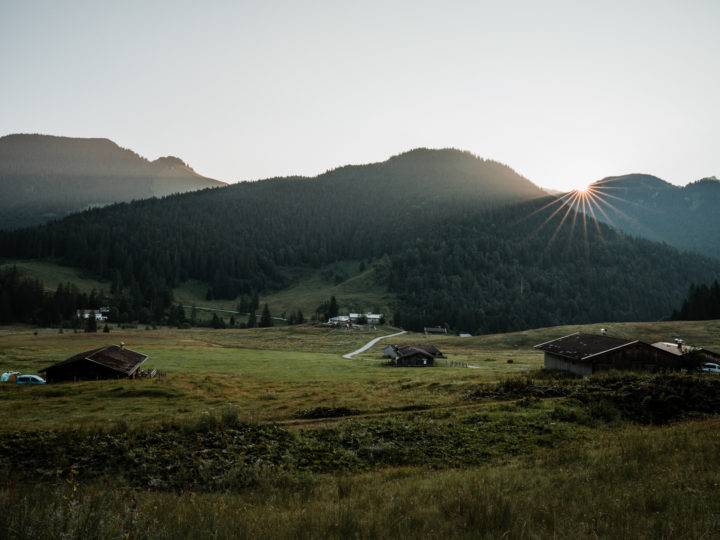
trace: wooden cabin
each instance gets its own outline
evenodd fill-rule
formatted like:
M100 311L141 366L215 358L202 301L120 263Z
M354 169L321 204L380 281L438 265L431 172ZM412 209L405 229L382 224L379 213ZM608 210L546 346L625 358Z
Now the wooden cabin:
M676 370L684 366L682 357L637 340L630 340L602 335L576 333L537 345L533 348L544 351L544 368L549 369L565 370L583 376L588 376L599 371L618 370L647 371L653 372L667 369Z
M47 382L76 381L81 381L107 379L135 378L143 362L147 359L147 355L127 349L122 345L112 345L77 354L63 361L43 369L39 372L44 372Z

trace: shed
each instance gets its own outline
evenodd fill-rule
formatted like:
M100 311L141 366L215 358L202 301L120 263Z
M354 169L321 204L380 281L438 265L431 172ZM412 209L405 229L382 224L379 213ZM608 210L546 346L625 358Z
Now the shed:
M424 327L424 333L430 335L447 335L447 329L443 327Z
M147 359L147 355L116 345L107 346L78 354L58 363L43 369L39 372L45 372L47 382L93 380L127 378L135 378L141 365Z
M664 369L680 369L682 365L682 358L637 340L630 340L602 335L576 333L537 345L533 348L544 351L544 368L564 370L583 376L587 376L597 372L611 370L657 371Z

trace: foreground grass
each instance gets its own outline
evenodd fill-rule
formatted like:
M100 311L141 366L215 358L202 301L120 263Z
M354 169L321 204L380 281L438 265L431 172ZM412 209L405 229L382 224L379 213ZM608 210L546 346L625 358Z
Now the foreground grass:
M56 484L26 484L7 477L0 492L0 503L5 511L0 526L2 538L475 538L707 538L720 536L720 502L716 496L720 479L720 420L712 419L664 427L633 427L597 431L592 438L574 441L489 465L437 471L421 467L397 467L357 474L289 474L280 480L237 492L204 493L193 491L175 493L141 490L114 482L80 484L72 473L61 476Z

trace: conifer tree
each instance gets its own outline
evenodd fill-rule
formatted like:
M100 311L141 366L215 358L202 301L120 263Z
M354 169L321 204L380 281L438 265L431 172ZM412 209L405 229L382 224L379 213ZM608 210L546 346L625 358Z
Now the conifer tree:
M328 317L326 318L332 318L338 316L339 310L336 298L333 295L330 300L330 302L328 310Z
M269 309L267 302L264 306L261 316L259 327L270 327L274 325Z

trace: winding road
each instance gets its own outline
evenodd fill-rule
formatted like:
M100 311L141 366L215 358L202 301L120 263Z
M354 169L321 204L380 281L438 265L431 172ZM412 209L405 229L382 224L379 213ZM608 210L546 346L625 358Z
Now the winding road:
M378 342L383 339L389 338L401 335L407 333L407 331L402 331L397 333L389 335L381 336L372 340L365 345L359 349L353 352L343 355L343 358L350 359L355 355L363 352L370 348Z

